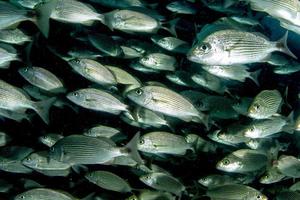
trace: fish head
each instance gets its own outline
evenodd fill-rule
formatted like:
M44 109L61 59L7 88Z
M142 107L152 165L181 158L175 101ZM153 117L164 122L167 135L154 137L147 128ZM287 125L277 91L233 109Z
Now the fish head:
M75 71L82 71L82 70L86 65L86 64L83 59L82 59L74 58L76 59L69 60L68 63Z
M135 195L133 195L127 198L125 199L128 200L139 200L139 198Z
M94 182L96 177L95 173L91 172L89 174L88 172L85 176L85 178L92 182Z
M20 75L24 77L28 77L28 76L32 75L33 72L30 67L22 67L24 68L20 68L18 71Z
M252 200L268 200L268 198L264 195L259 192L255 193L257 194L253 194L252 199L251 196L249 200L251 199Z
M155 148L155 144L153 144L152 140L147 138L148 137L141 136L143 137L140 137L138 145L138 149L139 149L141 150L151 148L149 149Z
M28 195L27 195L23 193L22 193L18 195L13 199L16 200L22 200L29 199Z
M252 139L248 141L247 140L246 145L252 149L257 149L259 146L259 141L254 139Z
M22 160L22 164L28 167L37 167L39 162L39 158L37 154L33 153L31 154L24 159Z
M147 185L153 185L154 181L154 178L150 175L152 174L145 174L147 175L143 175L139 177L140 181L141 181Z
M240 168L241 167L241 163L237 160L232 158L229 156L227 157L226 157L217 163L216 168L220 170L230 172L234 172Z
M145 106L151 102L152 97L151 93L145 91L143 87L139 87L139 88L134 89L128 92L127 95L128 98L137 104L143 106Z
M263 114L263 109L260 103L258 102L253 102L248 109L248 116L254 118L259 118L260 115Z
M66 98L73 102L84 102L86 98L85 97L83 93L82 95L82 93L78 91L76 91L68 93L66 97L68 97Z
M212 184L213 181L211 177L207 176L201 178L197 181L204 186L206 186L206 187Z
M153 55L149 54L150 55L146 55L139 60L139 61L142 65L149 66L154 66L158 64L156 59L155 59Z
M209 65L216 65L218 64L220 60L224 58L224 48L222 44L222 43L215 39L213 40L209 38L209 39L197 43L191 48L187 54L187 59L193 62Z
M254 126L251 126L247 127L244 133L244 136L250 138L258 138L260 137L260 133L259 129Z

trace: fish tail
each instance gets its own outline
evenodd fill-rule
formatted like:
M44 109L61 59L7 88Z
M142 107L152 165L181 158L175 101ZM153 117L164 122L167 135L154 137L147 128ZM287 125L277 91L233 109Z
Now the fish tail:
M225 8L228 8L235 4L237 2L234 0L225 0L223 4L224 9Z
M258 79L259 75L260 75L261 69L260 69L258 70L257 70L253 72L251 72L249 78L258 86L260 86Z
M49 32L49 22L51 14L53 10L57 4L58 0L52 0L46 3L42 3L36 6L35 11L36 9L36 17L35 22L37 26L42 33L46 38L48 38Z
M141 164L143 164L143 161L138 151L138 146L137 148L139 141L140 137L140 133L138 133L140 132L136 133L134 137L129 141L125 147L125 148L129 150L128 153L130 157L138 163Z
M105 16L102 14L98 14L97 19L99 21L103 24L105 24Z
M287 45L288 33L288 31L286 31L285 35L280 39L276 42L276 46L279 51L284 53L294 58L294 59L298 59L297 58L290 50Z
M46 100L37 102L36 101L33 105L33 108L46 124L49 124L49 110L52 105L56 100L56 99L57 98L53 97Z
M169 32L176 37L177 37L176 29L176 25L180 19L181 18L176 18L174 19L164 23L165 24L167 25L165 26L164 26L161 28Z

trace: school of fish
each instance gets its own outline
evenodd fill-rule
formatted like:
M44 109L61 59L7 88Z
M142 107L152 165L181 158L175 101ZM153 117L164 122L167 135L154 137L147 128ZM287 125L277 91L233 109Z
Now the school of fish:
M300 200L300 63L298 59L300 55L300 0L67 0L0 0L0 200L228 200Z

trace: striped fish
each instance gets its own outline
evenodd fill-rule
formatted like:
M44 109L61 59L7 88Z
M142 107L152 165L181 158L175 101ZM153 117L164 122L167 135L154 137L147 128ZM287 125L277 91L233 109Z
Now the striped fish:
M129 156L139 163L143 163L137 151L137 146L139 139L139 133L137 133L128 144L124 147L117 147L114 142L109 139L105 138L98 138L81 135L71 135L63 138L55 143L50 149L49 154L49 158L54 159L61 162L67 163L72 165L81 164L102 164L112 160L113 158L124 155L125 156Z
M76 91L72 92L67 95L67 98L74 103L78 105L87 109L91 109L92 110L105 112L113 114L119 114L123 111L127 111L128 106L123 103L118 99L109 93L99 89L90 88L86 88L84 89L80 89Z
M225 185L212 188L207 191L206 196L210 197L212 199L218 199L239 200L243 199L246 200L267 200L268 198L259 191L254 188L245 185L237 184L227 184L229 185Z
M299 0L250 0L249 1L251 9L255 10L256 11L265 12L272 16L272 17L282 19L287 21L295 25L300 25L299 10L300 12L300 4Z
M268 159L268 158L265 154L261 152L256 150L244 149L240 149L236 151L235 151L230 154L226 156L220 161L217 163L216 168L222 171L229 172L240 173L244 173L253 172L261 169L266 166Z
M248 109L248 116L255 119L264 119L268 118L277 113L277 112L280 108L282 104L282 98L280 92L277 90L263 90L256 96Z
M265 62L269 57L271 53L277 51L285 53L295 58L297 57L288 49L287 44L287 40L288 32L280 39L274 42L268 40L265 36L260 33L231 29L225 29L216 31L206 37L203 41L199 41L188 53L187 57L191 61L207 65L229 65L246 64L260 62Z
M170 116L178 118L184 121L193 121L197 122L201 121L205 121L205 115L197 110L192 103L179 94L171 90L164 87L158 86L145 86L132 90L127 93L128 98L137 104L141 106L149 109L153 111L158 112Z

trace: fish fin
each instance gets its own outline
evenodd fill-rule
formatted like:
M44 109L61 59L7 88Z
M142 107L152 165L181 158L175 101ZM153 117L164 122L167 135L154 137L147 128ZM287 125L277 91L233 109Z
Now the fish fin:
M293 124L289 124L285 126L282 128L282 131L290 134L294 134L294 128Z
M88 172L88 167L87 167L84 165L72 165L71 167L75 173L80 174L82 174L83 172L83 174Z
M298 59L297 58L289 49L287 45L288 33L288 31L286 31L285 35L276 42L276 46L278 50L294 58L294 59Z
M260 70L257 70L253 72L251 72L249 78L258 86L260 86L258 79L259 76L262 70L263 69L258 69Z
M235 4L236 1L234 0L224 0L223 6L224 8L228 8Z
M79 200L94 200L95 199L94 195L95 197L95 192L93 192L89 194L85 197Z
M46 38L48 38L49 32L49 26L50 17L52 13L53 10L57 4L58 0L52 0L46 3L42 3L36 6L35 9L37 13L36 22L36 24L42 33Z
M37 102L35 102L33 103L33 107L32 107L42 119L46 124L49 124L49 110L52 105L56 100L56 97L53 97L46 100Z
M141 164L145 163L144 162L141 157L138 151L138 147L137 146L139 142L140 138L140 132L137 132L133 138L129 141L125 147L125 148L129 150L129 156L138 163Z
M289 89L288 91L288 85L285 89L283 96L284 103L285 103L288 108L292 109L292 107L288 102L288 93Z
M180 19L181 18L176 18L174 19L164 23L166 26L162 26L161 28L169 32L176 37L177 37L176 29L176 25Z

